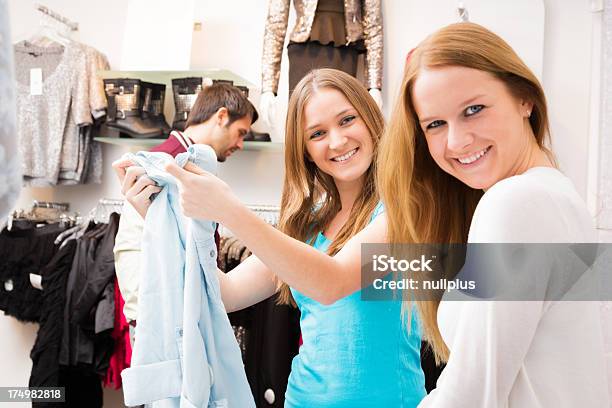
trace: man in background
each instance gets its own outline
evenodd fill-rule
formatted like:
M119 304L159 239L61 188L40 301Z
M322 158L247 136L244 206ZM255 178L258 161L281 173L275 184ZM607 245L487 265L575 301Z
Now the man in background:
M191 144L206 144L213 148L219 162L223 162L236 151L243 149L243 138L249 132L250 126L258 119L258 112L238 88L227 84L214 84L205 88L200 92L188 117L184 132L172 131L167 140L150 151L155 152L164 152L174 156L186 151ZM120 159L113 163L113 167L123 181L122 192L126 199L114 245L115 267L120 290L125 302L123 313L131 326L136 326L139 282L141 245L145 216L151 201L151 195L161 190L150 178L141 176L145 173L143 168L136 166L130 161ZM215 232L215 240L219 245L219 235Z

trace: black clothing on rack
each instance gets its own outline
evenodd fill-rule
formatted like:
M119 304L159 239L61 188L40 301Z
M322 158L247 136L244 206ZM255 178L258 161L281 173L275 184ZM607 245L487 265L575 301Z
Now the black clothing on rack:
M66 401L63 408L103 408L103 392L100 378L97 374L92 372L88 369L71 367L62 367L60 371L60 384L65 387L65 393ZM56 408L59 404L55 404L52 408Z
M264 408L275 407L282 408L284 404L284 398L293 357L298 353L300 333L299 320L299 310L290 306L277 304L277 294L248 308L228 314L243 356L246 374L253 394L256 406ZM252 253L237 239L223 237L219 246L219 266L221 270L228 272L235 268ZM269 389L274 393L274 402L270 403L265 399L265 394Z
M61 365L69 367L87 367L102 375L107 371L114 344L111 335L114 319L114 294L113 279L115 275L113 249L119 218L115 212L111 216L108 224L90 225L88 230L78 241L75 255L67 283L63 325L63 333L59 359Z
M41 306L43 301L41 291L33 287L30 281L30 273L40 275L43 267L50 262L58 248L54 244L54 240L65 228L58 223L48 224L24 220L20 220L13 223L11 230L5 228L0 234L0 308L5 314L26 322L39 322Z
M40 326L34 346L30 354L32 361L32 368L29 383L29 387L58 387L62 384L60 370L59 355L62 333L66 283L76 249L76 240L70 240L63 245L49 263L41 270L43 291L42 292L42 302L40 322ZM52 408L57 407L58 403L44 402L32 402L32 408Z
M300 330L299 321L300 315L298 309L288 305L277 305L277 294L253 306L252 317L253 324L248 336L247 347L247 357L245 361L245 368L257 407L284 407L285 394L293 358L298 354L299 348ZM273 390L275 398L271 405L264 397L267 390Z

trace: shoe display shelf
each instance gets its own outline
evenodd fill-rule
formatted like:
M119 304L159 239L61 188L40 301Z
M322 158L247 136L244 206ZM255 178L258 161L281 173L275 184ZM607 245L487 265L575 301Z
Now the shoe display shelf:
M99 71L98 74L102 79L123 78L134 78L154 83L166 84L168 90L166 100L164 104L164 113L171 124L175 109L172 102L172 79L180 78L195 77L209 78L215 80L221 80L232 81L235 86L245 86L249 88L255 88L255 85L238 75L228 70L220 69L208 69L206 70L180 71ZM145 149L154 147L166 140L165 138L127 138L112 136L114 137L97 137L93 139L99 142L132 148L141 148ZM249 151L282 151L284 147L284 143L279 143L255 141L244 141L244 150Z
M102 79L119 78L135 78L150 82L159 83L165 83L171 90L171 80L175 78L196 77L209 78L219 80L226 80L233 81L234 85L239 86L245 86L249 88L255 88L255 85L251 83L242 77L228 70L222 69L209 69L205 70L173 71L120 71L110 70L97 72Z

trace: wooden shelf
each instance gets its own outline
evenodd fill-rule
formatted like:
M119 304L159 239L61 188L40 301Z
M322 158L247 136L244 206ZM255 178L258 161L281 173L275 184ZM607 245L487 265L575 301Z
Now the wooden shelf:
M93 140L103 143L127 147L141 147L144 149L149 149L158 145L165 141L166 139L157 138L149 139L124 138L110 137L97 137ZM244 151L258 151L281 152L284 150L284 143L250 141L244 141Z

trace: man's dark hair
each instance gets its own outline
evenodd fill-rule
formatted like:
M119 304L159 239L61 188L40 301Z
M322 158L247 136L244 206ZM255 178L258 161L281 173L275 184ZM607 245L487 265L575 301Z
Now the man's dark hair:
M255 108L252 104L244 95L241 90L234 86L227 84L219 83L204 87L199 94L188 116L186 126L187 127L205 122L213 116L220 108L224 107L228 110L229 118L228 126L235 121L248 115L251 119L251 124L255 122L258 118L258 114Z

